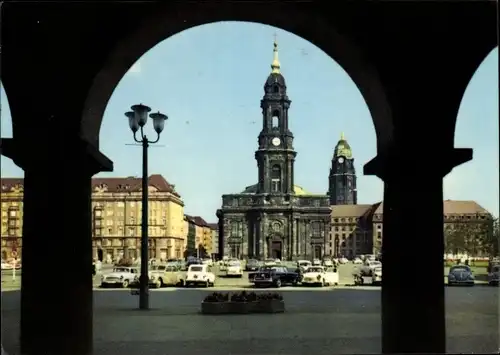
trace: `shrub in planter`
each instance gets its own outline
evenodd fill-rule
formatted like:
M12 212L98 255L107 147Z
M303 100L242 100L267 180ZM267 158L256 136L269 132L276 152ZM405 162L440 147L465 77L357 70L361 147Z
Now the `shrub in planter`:
M211 294L206 296L203 302L206 303L215 303L228 302L229 300L229 294L225 293L221 293L215 292Z
M215 292L206 296L201 305L202 314L226 314L230 312L229 305L228 300L229 302L229 295L222 293Z
M254 309L254 313L281 313L285 311L284 301L282 295L277 293L266 293L258 295L258 301Z

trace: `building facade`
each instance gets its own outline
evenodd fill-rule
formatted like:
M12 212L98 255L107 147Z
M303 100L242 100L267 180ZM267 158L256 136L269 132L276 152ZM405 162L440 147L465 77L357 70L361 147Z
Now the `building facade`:
M220 254L233 257L276 258L287 260L320 257L325 254L325 240L330 230L330 209L328 195L310 195L294 183L294 162L297 154L293 146L294 137L289 128L289 110L291 102L287 95L285 79L281 73L276 41L274 47L274 59L271 66L272 70L264 85L264 96L261 101L262 117L262 129L258 137L258 148L255 154L258 168L257 175L257 184L247 187L241 193L222 195L222 208L217 211L219 222L219 242Z
M128 177L126 178L92 178L92 229L93 233L92 244L94 258L107 262L123 258L135 259L140 257L140 243L142 216L142 201L141 178ZM151 258L163 259L174 258L181 258L186 245L184 226L184 204L180 196L175 190L175 186L170 184L160 175L151 175L148 182L149 206L148 232L149 236L149 254ZM22 219L23 179L3 178L2 183L2 257L10 258L13 254L20 254L22 243Z
M212 252L212 232L210 226L202 217L198 216L185 215L185 220L187 224L188 228L187 245L186 252L185 256L210 257Z
M338 257L343 256L350 258L360 255L373 254L377 255L382 252L383 230L383 203L380 202L372 205L344 205L332 206L332 229L330 233L330 241L328 245L331 255ZM493 222L493 215L474 201L443 200L444 210L444 221L445 237L452 234L451 230L456 230L460 227L460 236L456 236L463 240L456 244L465 247L468 239L472 243L476 243L469 249L471 254L477 255L482 253L482 246L478 241L479 233L489 233ZM422 248L422 253L425 254L426 245L419 245L417 241L413 247ZM418 222L413 224L413 228L418 228Z
M218 227L218 223L209 223L209 227L211 231L212 244L211 255L212 259L218 258L219 254L219 238Z
M10 179L2 179L1 192L1 238L2 260L21 257L22 241L23 213L23 179L17 178L12 178Z

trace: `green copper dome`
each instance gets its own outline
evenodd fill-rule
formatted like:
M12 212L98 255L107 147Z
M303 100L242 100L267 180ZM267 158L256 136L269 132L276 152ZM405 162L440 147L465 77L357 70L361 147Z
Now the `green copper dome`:
M334 153L335 157L342 156L348 159L352 159L352 151L350 146L346 140L343 132L340 139L337 144L335 148L335 152Z

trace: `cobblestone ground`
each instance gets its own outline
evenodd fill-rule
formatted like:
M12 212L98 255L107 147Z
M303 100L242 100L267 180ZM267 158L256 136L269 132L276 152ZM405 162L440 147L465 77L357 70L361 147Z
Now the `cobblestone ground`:
M263 315L204 316L199 314L200 303L209 290L189 289L170 289L151 291L151 311L137 311L138 298L126 290L100 290L94 292L94 354L149 355L163 355L167 353L186 354L285 354L380 353L380 289L375 287L352 288L342 287L332 290L280 289L285 299L287 310L285 314ZM447 310L448 351L456 353L488 353L499 352L499 288L477 286L473 288L446 288ZM3 302L2 341L9 354L19 354L17 341L19 328L19 292L3 292Z

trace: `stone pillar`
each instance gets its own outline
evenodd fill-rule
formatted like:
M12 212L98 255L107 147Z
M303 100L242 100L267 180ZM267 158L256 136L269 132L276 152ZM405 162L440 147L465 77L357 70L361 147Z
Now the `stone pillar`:
M446 353L445 306L443 268L444 242L443 219L443 198L442 179L458 162L467 160L467 152L460 150L448 152L431 151L440 157L441 167L439 163L434 169L422 169L414 164L421 157L427 155L423 152L419 152L412 147L408 149L400 145L395 145L384 155L378 156L365 166L365 174L379 176L385 183L383 213L384 224L382 249L384 282L382 290L382 353ZM414 243L425 246L425 263L426 287L408 282L408 270L403 266L422 259L421 248L414 247ZM420 215L418 228L412 228L412 219ZM419 329L419 336L415 338L415 329ZM430 148L438 148L431 144Z
M242 250L242 256L243 258L247 258L249 254L249 235L248 220L244 219L242 221L242 243L243 241Z
M88 355L92 353L93 341L92 244L91 211L91 176L100 171L112 171L112 162L93 147L75 137L64 139L56 135L37 142L9 141L10 148L2 153L13 159L16 164L24 169L23 263L21 302L20 342L22 355L32 355L42 353L60 355ZM40 274L40 266L48 270L58 270L58 283L57 290L48 288L46 281ZM60 268L63 254L66 259L71 261L71 267Z

